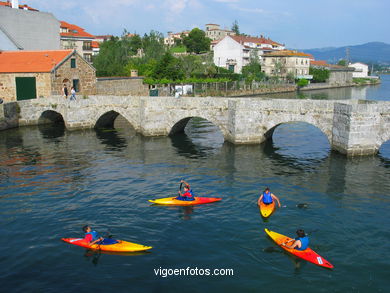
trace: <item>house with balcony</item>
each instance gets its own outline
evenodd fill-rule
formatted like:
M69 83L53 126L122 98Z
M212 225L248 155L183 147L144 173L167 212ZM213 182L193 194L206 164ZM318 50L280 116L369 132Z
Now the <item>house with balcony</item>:
M95 36L87 32L82 28L76 25L68 23L64 21L60 21L60 34L61 48L65 50L76 50L87 62L92 63L93 49L92 42L95 38Z
M225 68L236 73L241 73L242 67L249 64L251 56L257 56L261 64L263 56L267 53L284 49L284 45L262 36L258 37L240 36L232 35L234 36L226 36L216 44L213 46L214 56L214 63L216 66Z
M227 29L221 29L219 24L207 24L205 25L206 29L205 31L206 37L207 37L211 39L213 41L221 40L222 39L226 36L234 36L235 34L236 33L231 30Z
M292 50L280 50L267 53L268 54L263 55L262 70L265 73L270 76L276 76L282 78L287 78L289 74L295 77L293 78L304 79L312 79L312 76L309 74L310 62L313 57L312 55Z

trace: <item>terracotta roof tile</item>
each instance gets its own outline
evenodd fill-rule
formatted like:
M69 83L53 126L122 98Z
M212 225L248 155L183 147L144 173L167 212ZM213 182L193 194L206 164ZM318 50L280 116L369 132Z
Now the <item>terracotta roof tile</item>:
M22 9L27 8L27 10L34 11L40 11L36 9L28 6L29 5L23 4L23 5L19 5L19 9ZM7 6L11 8L12 6L11 2L8 2L0 1L0 6Z
M67 33L60 33L61 36L66 37L73 37L90 38L94 38L96 37L92 35L87 32L82 28L76 25L72 24L70 24L64 21L60 21L60 27L62 28L66 28L70 31Z
M235 35L231 35L233 36L229 36L239 43L243 43L247 42L248 43L263 44L267 44L279 46L282 46L282 44L276 42L268 38L269 39L262 37L255 37L247 36Z
M288 50L281 50L277 51L271 52L265 55L266 56L288 56L305 57L312 58L312 55L310 54L305 53L296 51Z
M74 51L72 50L50 50L48 51L6 51L0 52L0 73L16 73L49 72L58 64Z
M95 41L92 41L91 44L92 48L99 48L100 46L99 42Z

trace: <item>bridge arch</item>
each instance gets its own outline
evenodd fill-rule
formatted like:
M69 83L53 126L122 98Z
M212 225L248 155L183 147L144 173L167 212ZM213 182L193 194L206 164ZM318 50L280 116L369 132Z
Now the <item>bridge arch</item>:
M172 136L173 135L177 133L183 133L189 121L193 118L198 118L206 120L215 126L222 135L225 141L225 135L226 133L224 129L217 123L212 119L207 118L202 115L203 116L196 115L192 115L194 116L189 116L176 119L173 122L169 123L168 130L168 135Z
M52 110L44 110L40 115L38 119L38 124L61 124L65 125L65 123L63 115L59 112Z
M301 122L302 123L306 123L315 127L323 133L326 137L328 141L329 145L332 145L332 126L330 125L326 125L329 127L325 127L319 123L310 119L278 119L277 121L273 120L273 123L266 123L263 127L265 140L272 139L275 129L279 126L283 124L297 123Z
M119 109L113 109L109 110L105 109L103 110L98 112L95 116L93 120L94 122L95 120L94 127L95 128L114 128L114 123L116 119L119 115L122 116L134 129L134 121L130 121L126 115Z

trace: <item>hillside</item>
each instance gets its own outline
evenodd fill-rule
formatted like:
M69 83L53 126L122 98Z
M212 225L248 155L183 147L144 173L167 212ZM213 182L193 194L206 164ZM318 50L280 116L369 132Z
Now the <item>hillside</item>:
M346 49L349 48L351 62L381 63L390 64L390 45L385 43L379 42L372 42L360 45L338 47L317 48L313 49L305 49L301 50L314 56L316 60L325 60L331 63L337 63L338 60L346 58Z

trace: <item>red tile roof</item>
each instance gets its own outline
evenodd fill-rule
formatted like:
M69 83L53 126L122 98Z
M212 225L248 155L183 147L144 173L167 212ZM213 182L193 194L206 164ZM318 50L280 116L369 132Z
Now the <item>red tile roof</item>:
M99 42L95 41L92 41L91 44L92 48L99 48L100 46Z
M23 9L27 8L27 10L34 11L40 11L29 6L25 4L23 5L19 5L19 9ZM7 6L11 8L12 6L11 2L6 2L0 1L0 6Z
M305 53L296 51L288 50L278 50L269 53L263 56L277 56L286 57L290 56L301 57L305 57L312 58L312 55L310 54Z
M235 35L231 35L233 36L229 36L239 43L243 43L248 42L246 43L264 44L269 44L278 46L282 46L282 44L276 42L268 38L269 39L262 37L255 37L247 36Z
M311 60L310 63L311 65L318 66L327 66L329 65L325 62L327 61L321 60Z
M61 28L67 28L69 32L67 33L60 33L61 36L66 37L73 37L78 38L76 37L83 38L94 38L96 37L92 35L87 32L82 28L76 25L72 24L70 24L64 21L60 21L61 24L60 25Z
M45 72L49 72L57 65L73 52L73 50L52 50L48 51L4 51L0 52L0 73L26 73Z

